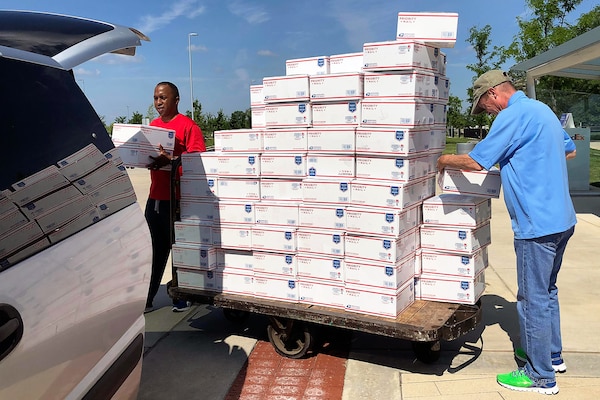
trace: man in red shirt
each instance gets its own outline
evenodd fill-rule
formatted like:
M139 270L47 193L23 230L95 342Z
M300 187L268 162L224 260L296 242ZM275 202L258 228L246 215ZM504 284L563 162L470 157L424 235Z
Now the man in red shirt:
M153 301L159 289L171 248L172 240L171 236L170 203L170 197L171 171L160 168L170 164L171 160L178 157L183 153L201 152L206 150L204 139L201 130L191 118L179 113L178 104L180 99L178 88L171 82L161 82L156 85L154 92L154 106L159 115L149 125L174 130L176 139L173 154L169 154L160 146L160 156L156 157L148 166L151 176L151 185L145 211L145 216L151 233L153 250L152 269L149 291L147 299L145 312L153 311ZM184 301L174 303L172 311L178 312L187 310L191 306Z

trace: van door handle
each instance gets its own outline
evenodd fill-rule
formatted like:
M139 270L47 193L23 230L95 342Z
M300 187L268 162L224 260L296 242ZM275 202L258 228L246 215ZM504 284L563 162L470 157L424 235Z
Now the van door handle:
M0 304L0 360L7 356L17 345L21 340L23 333L23 321L18 311L13 306L6 304Z

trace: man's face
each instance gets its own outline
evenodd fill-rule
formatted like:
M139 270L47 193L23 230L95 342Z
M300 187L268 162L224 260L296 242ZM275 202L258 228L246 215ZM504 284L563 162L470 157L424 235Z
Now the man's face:
M171 87L167 85L157 85L154 92L154 106L156 110L161 117L172 117L176 115L178 111L177 104L178 106L179 99L175 94Z
M503 109L501 104L498 98L498 94L496 88L492 87L483 95L481 97L479 101L478 106L482 108L486 113L493 115L497 115Z

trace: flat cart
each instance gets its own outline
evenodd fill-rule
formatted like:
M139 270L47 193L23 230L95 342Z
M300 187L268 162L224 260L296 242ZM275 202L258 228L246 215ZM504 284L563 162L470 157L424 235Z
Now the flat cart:
M267 331L270 342L280 355L295 359L304 357L312 347L314 340L314 331L313 326L318 325L341 328L411 341L416 358L429 364L438 360L441 352L441 341L448 341L456 339L475 329L482 322L482 311L480 302L473 305L416 300L395 319L368 315L334 308L297 303L276 301L248 296L222 293L179 287L175 267L173 267L173 279L167 286L169 296L174 299L190 301L194 303L209 304L222 308L226 318L236 321L244 320L250 313L262 314L269 318ZM177 215L174 186L176 176L175 172L180 164L179 158L173 162L171 199L172 209L172 230Z
M221 307L228 319L236 321L244 319L250 313L262 314L269 317L267 331L270 342L280 355L290 358L303 358L311 348L314 342L314 331L311 327L315 324L352 330L411 341L414 354L421 362L430 363L438 361L441 350L441 341L454 340L473 330L481 323L482 317L481 304L467 305L417 300L400 314L396 319L380 317L332 308L298 303L289 303L233 294L220 293L177 287L176 274L168 286L169 295L173 298Z

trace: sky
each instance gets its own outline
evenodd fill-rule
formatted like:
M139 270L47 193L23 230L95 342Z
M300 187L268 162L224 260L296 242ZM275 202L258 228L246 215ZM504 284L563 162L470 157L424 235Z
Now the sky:
M524 1L512 0L493 2L477 0L400 0L183 0L160 1L152 0L90 1L74 0L2 0L0 7L4 9L43 11L83 17L136 28L152 39L138 47L135 57L105 55L89 61L75 68L75 77L98 114L110 125L119 115L128 118L136 111L145 117L151 107L154 87L159 81L172 81L180 90L179 112L191 110L189 55L192 59L193 96L202 104L202 112L216 114L220 109L227 115L250 107L249 85L261 84L264 77L285 76L285 61L292 59L360 52L364 43L395 40L398 12L455 12L459 15L457 40L454 47L443 49L447 56L447 74L451 83L451 94L463 100L463 108L468 109L467 92L475 76L466 66L476 62L475 53L467 41L471 27L481 28L489 24L492 28L492 46L508 46L518 31L517 17L530 18ZM585 0L571 15L572 20L592 9L597 0ZM510 61L502 68L509 69L515 63Z

